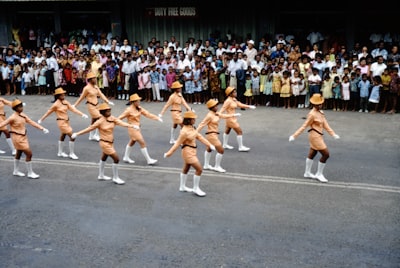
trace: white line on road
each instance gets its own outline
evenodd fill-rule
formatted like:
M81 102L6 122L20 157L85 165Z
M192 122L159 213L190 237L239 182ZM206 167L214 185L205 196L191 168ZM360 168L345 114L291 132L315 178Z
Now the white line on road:
M225 173L220 173L204 170L203 176L209 176L225 178L237 180L248 181L271 182L304 185L311 185L321 187L328 187L339 188L354 189L374 191L396 193L400 193L400 187L361 183L351 182L330 181L329 183L321 183L317 181L309 179L290 178L286 177L263 175L254 175L239 173L233 173L229 172ZM88 168L96 167L99 164L95 162L87 162L67 160L41 159L35 158L35 163L39 163L47 165L67 166L71 167ZM179 173L182 169L177 168L154 166L139 166L135 165L121 164L118 169L125 170L130 170L146 172L151 172L175 174ZM1 161L13 162L13 158L0 156Z

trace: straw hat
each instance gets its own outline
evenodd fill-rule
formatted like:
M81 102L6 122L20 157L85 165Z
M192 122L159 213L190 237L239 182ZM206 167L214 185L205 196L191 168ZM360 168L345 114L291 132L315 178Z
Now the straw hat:
M138 101L136 100L141 100L141 97L136 93L132 95L131 95L129 99L131 102Z
M67 92L62 88L60 87L56 89L53 95L65 94Z
M176 81L172 83L171 88L172 89L176 89L181 88L184 86L178 81Z
M87 74L86 79L96 78L96 76L93 72L89 71Z
M317 93L315 93L315 95L314 93L310 99L310 102L315 105L318 105L323 103L324 101L324 99L321 94Z
M233 87L227 87L225 91L226 96L228 96L236 89Z
M12 106L11 104L12 108L13 108L23 103L22 102L22 101L18 99L16 99L12 102Z
M207 101L206 105L208 109L209 109L217 105L218 103L219 102L213 99L209 99L211 100Z
M98 106L98 110L107 110L112 108L106 103L102 103Z
M197 115L192 111L188 111L186 112L185 112L183 117L186 118L191 118L189 119L197 118Z

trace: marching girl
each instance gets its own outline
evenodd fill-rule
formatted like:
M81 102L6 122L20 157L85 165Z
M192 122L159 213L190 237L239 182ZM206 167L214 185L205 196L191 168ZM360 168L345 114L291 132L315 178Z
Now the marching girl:
M109 101L105 95L101 91L97 85L97 78L96 74L92 72L88 72L86 77L87 85L83 89L82 93L76 101L73 106L77 106L81 103L83 99L86 99L86 103L88 111L91 117L91 124L92 124L101 117L98 108L97 110L98 102L98 97L100 97L104 102L109 104L114 105L111 101ZM98 133L98 129L97 129L89 133L89 140L94 140L99 141L100 138Z
M61 134L58 143L58 157L69 157L72 159L79 159L74 152L75 145L74 140L76 139L72 139L71 136L73 132L70 123L68 114L68 110L69 110L81 116L86 119L88 116L80 111L70 104L70 102L65 99L65 94L67 93L64 89L60 87L55 90L54 95L56 100L53 104L48 110L38 121L40 125L53 111L56 115L57 124ZM63 149L66 136L70 137L69 138L69 155L65 153Z

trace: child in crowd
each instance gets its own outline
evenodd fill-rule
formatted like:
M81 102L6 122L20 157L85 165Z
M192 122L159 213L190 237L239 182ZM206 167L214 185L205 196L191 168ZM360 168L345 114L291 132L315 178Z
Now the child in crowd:
M382 80L380 76L378 75L376 76L374 76L372 80L373 84L370 95L368 101L369 111L370 109L371 113L375 113L377 112L380 99L380 93L382 86Z
M339 111L341 96L341 85L340 78L339 76L335 76L333 80L332 86L333 100L333 110L335 111Z

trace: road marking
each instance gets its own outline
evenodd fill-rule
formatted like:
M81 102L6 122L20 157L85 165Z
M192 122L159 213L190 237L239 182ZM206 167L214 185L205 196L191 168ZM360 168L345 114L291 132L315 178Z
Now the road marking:
M327 187L351 189L365 190L383 192L400 193L400 187L392 186L388 186L373 184L350 182L331 181L328 183L322 183L311 179L282 177L278 176L260 175L254 175L239 173L233 173L229 172L225 173L219 173L207 170L203 170L203 176L208 176L232 179L236 180L249 181L270 182L303 185L311 185L321 187ZM47 165L52 165L85 168L90 168L97 167L99 163L93 162L87 162L72 160L60 160L35 158L34 162ZM176 174L180 172L181 168L164 167L156 166L143 166L131 165L123 163L119 165L119 170L125 170L147 172L165 173L172 174ZM14 159L6 156L0 156L1 161L13 162Z

